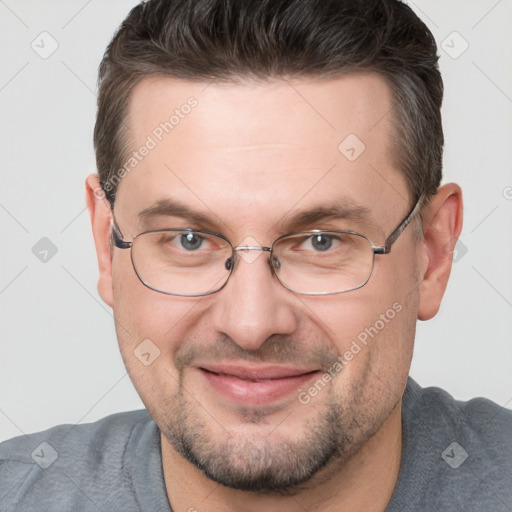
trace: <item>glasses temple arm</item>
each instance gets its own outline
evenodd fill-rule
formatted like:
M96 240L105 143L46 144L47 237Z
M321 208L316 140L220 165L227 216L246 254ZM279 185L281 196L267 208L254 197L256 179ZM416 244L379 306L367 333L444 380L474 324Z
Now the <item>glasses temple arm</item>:
M111 240L111 248L113 244L117 248L123 249L127 249L132 246L132 242L127 242L122 239L122 235L120 230L115 219L112 211L111 224L112 235Z
M389 236L386 240L384 245L380 246L374 247L374 254L388 254L391 250L392 246L401 234L406 228L420 210L426 198L426 194L422 194L410 212Z

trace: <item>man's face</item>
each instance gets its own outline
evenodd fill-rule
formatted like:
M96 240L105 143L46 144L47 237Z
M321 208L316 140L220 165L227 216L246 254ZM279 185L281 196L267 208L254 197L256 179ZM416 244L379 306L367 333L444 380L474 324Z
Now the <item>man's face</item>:
M343 465L398 409L410 365L418 303L418 247L411 224L386 256L376 256L373 273L366 286L351 292L325 296L301 296L284 288L270 270L267 252L246 252L251 258L240 258L226 286L216 294L200 297L183 297L161 294L144 286L133 271L129 250L114 249L112 263L113 304L121 353L135 386L147 408L174 449L203 470L211 478L229 487L267 492L281 491L308 480L325 466ZM224 234L234 245L270 246L277 237L298 229L354 230L380 246L410 208L405 180L392 162L391 97L386 83L374 74L352 74L330 81L275 81L253 84L192 83L164 78L145 80L133 92L128 118L131 152L145 145L150 135L158 144L120 182L115 205L115 217L125 241L149 229L189 227ZM298 226L289 224L297 214L336 204L366 207L368 214L359 218L323 218ZM196 223L179 211L139 216L142 211L168 199L208 218L207 223ZM154 130L192 97L197 101L159 141ZM152 360L151 365L141 363L139 346L144 339ZM265 380L239 378L244 371L258 370Z

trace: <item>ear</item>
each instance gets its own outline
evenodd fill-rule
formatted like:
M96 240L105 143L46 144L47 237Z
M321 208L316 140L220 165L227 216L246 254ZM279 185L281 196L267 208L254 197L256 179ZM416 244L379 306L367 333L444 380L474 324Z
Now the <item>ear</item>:
M102 300L111 307L113 306L112 275L111 256L110 240L111 236L111 208L100 185L98 175L92 174L86 178L86 201L91 221L99 268L98 290Z
M421 272L420 297L418 313L418 320L428 320L435 316L439 309L441 301L445 291L452 266L453 252L462 228L462 191L458 185L451 183L439 188L437 194L432 197L430 204L423 209L422 215L423 221L424 239L422 243L422 249L425 257Z

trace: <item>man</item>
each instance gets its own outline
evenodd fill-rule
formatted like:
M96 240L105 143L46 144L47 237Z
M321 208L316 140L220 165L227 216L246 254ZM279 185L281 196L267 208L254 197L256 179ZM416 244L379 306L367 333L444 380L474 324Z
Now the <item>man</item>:
M456 184L440 185L443 138L440 113L443 90L433 36L407 6L395 0L149 1L132 10L109 46L101 66L95 145L99 174L87 178L87 199L100 268L99 293L114 312L119 345L127 370L148 411L118 414L93 424L59 428L4 443L0 449L1 510L316 511L511 510L512 413L483 398L459 403L441 389L422 389L408 377L417 319L428 320L437 313L451 270L451 255L462 225L462 192Z

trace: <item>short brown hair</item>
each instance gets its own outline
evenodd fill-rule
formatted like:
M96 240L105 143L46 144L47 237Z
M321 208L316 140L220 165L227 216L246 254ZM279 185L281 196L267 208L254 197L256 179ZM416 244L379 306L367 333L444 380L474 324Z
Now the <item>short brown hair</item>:
M443 83L438 67L437 47L433 35L409 7L399 0L150 0L133 8L114 36L105 53L99 69L98 111L94 133L94 143L100 182L108 200L113 206L119 177L111 184L124 163L129 136L125 122L131 91L140 81L148 77L158 75L196 81L235 81L245 77L260 80L283 77L319 77L332 78L353 71L375 71L385 78L391 89L393 102L392 118L394 129L392 148L394 163L404 173L413 202L423 193L435 194L442 178L442 154L444 141L440 111L443 94Z

